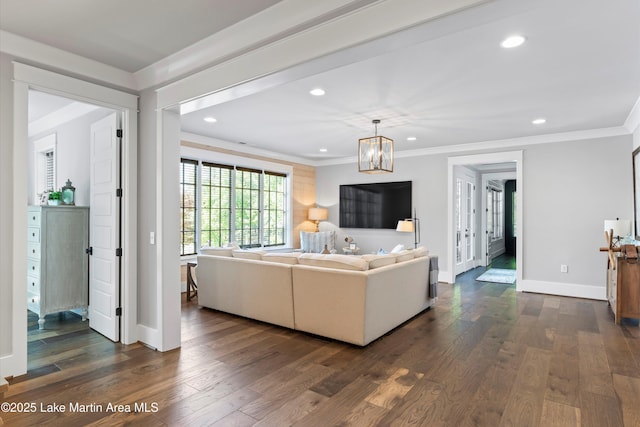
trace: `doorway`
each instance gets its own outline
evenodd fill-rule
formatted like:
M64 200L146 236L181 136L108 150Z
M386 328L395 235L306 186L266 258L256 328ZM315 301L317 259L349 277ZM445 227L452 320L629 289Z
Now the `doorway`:
M13 219L13 254L23 254L27 253L27 206L25 200L29 190L30 181L28 164L29 160L28 140L28 117L29 91L33 89L118 111L122 116L124 146L123 151L122 180L125 190L122 199L122 222L123 226L122 259L122 299L120 323L122 327L121 343L129 344L138 340L136 323L137 317L137 293L136 282L137 272L135 258L137 251L137 220L136 216L137 180L136 168L137 164L137 96L16 62L13 66L14 111L13 122ZM27 295L25 281L27 266L26 257L13 255L13 298L11 303L12 311L12 338L11 353L3 359L3 369L17 376L27 372L27 338L24 332L27 328Z
M458 254L457 240L459 228L456 222L457 216L457 183L460 167L475 171L481 176L482 188L486 188L489 180L505 180L513 179L518 185L518 191L513 203L513 210L515 219L513 227L514 233L514 254L522 255L522 221L523 182L522 151L515 151L464 156L450 157L448 161L448 180L449 184L448 199L448 243L447 258L444 262L447 268L443 275L448 283L455 283L457 274L456 265ZM487 266L489 260L487 254L487 232L486 228L487 220L487 194L481 191L479 196L480 216L477 236L479 245L478 258L476 265ZM522 256L518 256L515 260L516 280L516 290L520 290L520 284L522 280Z
M29 341L39 337L56 336L88 328L100 333L115 342L119 341L119 321L115 319L115 304L119 301L120 275L115 249L121 243L121 231L119 226L120 208L116 194L121 174L117 136L119 113L115 110L31 89L28 95L29 178L31 183L28 195L29 212L33 214L29 222L29 230L40 231L30 238L28 257L29 263L35 267L28 270L28 328ZM64 184L68 191L58 206L52 206L48 194L59 191ZM64 227L66 232L57 233L54 228ZM87 304L91 313L87 323Z

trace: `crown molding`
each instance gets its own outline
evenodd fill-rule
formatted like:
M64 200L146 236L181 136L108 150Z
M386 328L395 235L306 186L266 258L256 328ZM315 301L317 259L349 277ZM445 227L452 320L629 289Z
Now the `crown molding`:
M393 154L395 158L401 158L445 154L451 154L468 152L489 151L494 151L494 152L526 146L564 142L630 135L629 130L623 126L616 127L596 129L522 137L509 139L440 146L422 149L397 151ZM312 166L318 167L345 164L357 163L357 157L353 156L338 159L315 161Z
M136 90L133 74L105 64L17 35L0 29L0 51L10 55L23 62L28 62L32 64L39 64L75 75L80 75L128 90Z
M255 156L260 156L275 160L285 161L291 163L296 163L308 166L316 166L313 162L307 159L301 157L293 156L253 147L249 145L240 144L196 134L187 132L181 132L181 140L205 145Z
M623 126L630 132L628 133L633 133L639 128L640 124L640 97L639 97L627 117Z

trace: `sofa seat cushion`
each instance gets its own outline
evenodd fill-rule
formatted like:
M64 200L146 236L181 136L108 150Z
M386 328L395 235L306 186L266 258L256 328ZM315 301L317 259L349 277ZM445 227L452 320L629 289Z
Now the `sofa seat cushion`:
M364 271L369 269L369 262L361 257L347 255L331 254L316 254L306 253L301 255L298 260L299 264L320 267L340 269L347 270Z
M361 257L369 263L369 269L373 269L384 266L396 263L396 256L393 254L386 254L380 255L370 254L366 254Z
M294 252L290 253L280 253L276 252L274 253L265 253L262 257L262 261L274 262L292 265L298 264L298 258L303 254Z
M233 249L232 254L234 258L247 259L258 260L262 260L262 257L265 253L265 251L258 251L238 250L234 250Z

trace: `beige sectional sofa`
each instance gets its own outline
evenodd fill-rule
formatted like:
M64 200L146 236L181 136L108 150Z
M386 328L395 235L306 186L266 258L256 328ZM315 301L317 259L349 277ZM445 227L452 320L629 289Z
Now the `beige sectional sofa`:
M328 255L291 253L287 254L219 250L213 255L199 254L196 272L198 284L198 303L202 306L362 346L366 345L432 305L435 291L430 285L430 265L433 264L425 251L407 251L399 255L367 256Z

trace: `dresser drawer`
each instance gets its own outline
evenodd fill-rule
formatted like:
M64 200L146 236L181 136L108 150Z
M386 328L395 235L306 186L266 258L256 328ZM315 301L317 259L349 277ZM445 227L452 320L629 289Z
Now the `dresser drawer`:
M27 307L29 310L39 314L40 310L40 296L28 292L27 295Z
M28 245L28 255L27 253L28 258L40 259L41 257L41 247L40 243L33 242L29 242Z
M29 212L28 213L28 217L27 226L30 227L39 227L41 222L41 212L39 211L31 211Z
M32 275L28 275L27 278L27 291L34 294L39 295L40 295L40 278L37 276Z
M27 259L27 272L29 275L40 276L40 260L34 259Z
M40 242L40 228L32 227L28 227L28 232L27 241L30 242Z

